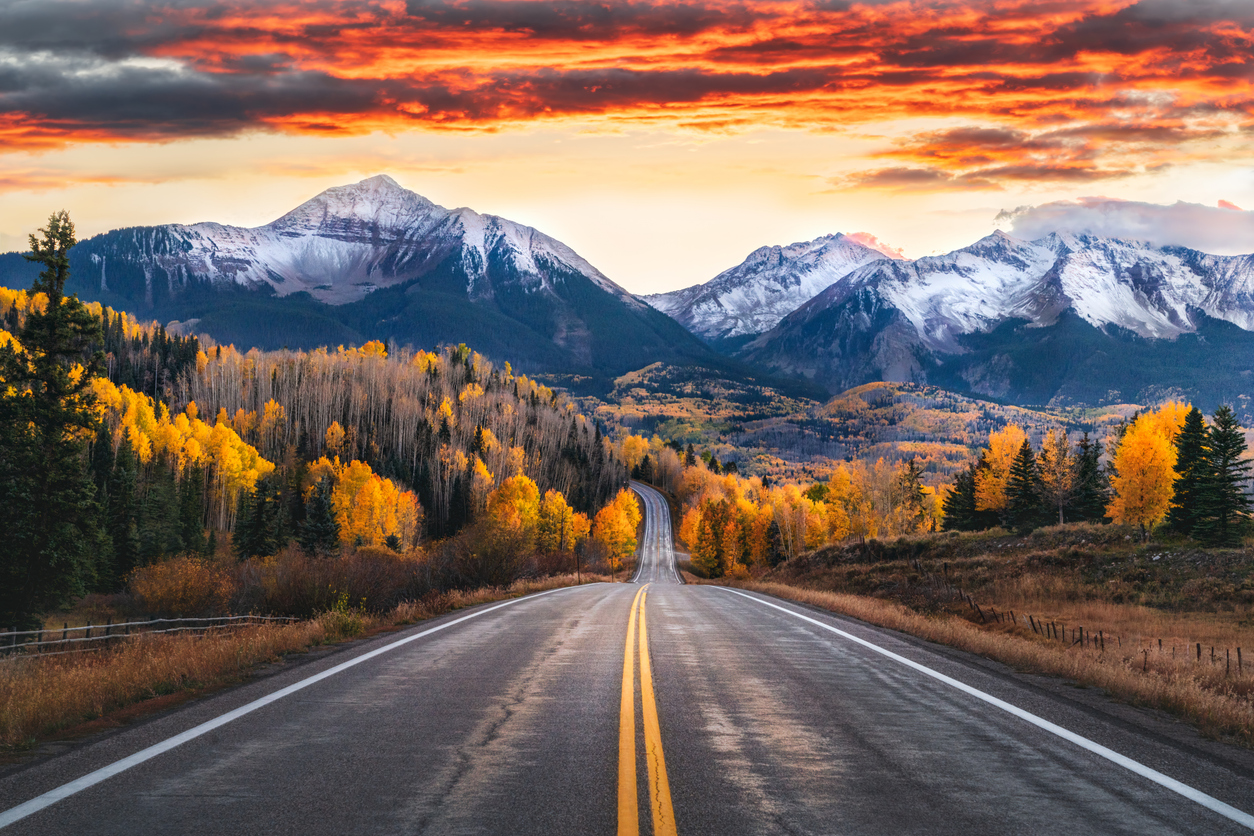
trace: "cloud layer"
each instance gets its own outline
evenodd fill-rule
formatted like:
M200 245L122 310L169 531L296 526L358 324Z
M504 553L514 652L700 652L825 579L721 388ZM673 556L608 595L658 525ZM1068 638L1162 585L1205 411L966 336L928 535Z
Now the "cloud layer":
M819 130L863 129L902 118L935 117L968 125L924 132L885 146L878 163L840 185L893 189L996 188L1007 182L1084 183L1130 176L1213 154L1216 143L1245 136L1254 125L1254 5L1219 0L1118 2L1107 0L1006 0L994 6L975 0L876 2L707 0L576 2L572 0L375 0L371 2L228 0L210 5L172 0L19 0L0 6L0 144L9 149L41 149L88 141L161 141L262 130L302 134L352 134L384 129L496 130L539 120L590 119L668 124L721 132L763 125Z
M1183 202L1167 205L1094 197L1049 203L1033 207L1023 207L999 213L997 223L1009 223L1016 237L1035 240L1056 231L1149 241L1160 246L1182 246L1211 253L1234 255L1254 252L1254 212L1241 210L1224 200L1217 208Z

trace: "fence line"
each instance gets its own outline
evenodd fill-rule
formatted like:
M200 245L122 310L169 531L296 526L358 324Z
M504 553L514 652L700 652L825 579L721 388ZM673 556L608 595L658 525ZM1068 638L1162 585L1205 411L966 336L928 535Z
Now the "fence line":
M76 627L63 626L60 630L52 629L0 632L0 658L15 658L21 655L34 655L47 656L90 651L104 646L109 642L141 635L199 632L240 627L271 622L290 623L301 619L290 617L245 615L239 616L172 618L153 618L149 620L113 623L111 618L106 624L92 624ZM44 639L48 635L54 636L60 632L60 638ZM104 630L101 635L92 635L93 630ZM45 650L54 647L70 648L59 650ZM80 636L70 636L69 633L84 633Z
M984 625L990 622L1005 623L1031 630L1035 635L1065 643L1067 649L1078 646L1082 649L1089 648L1105 653L1107 638L1121 650L1123 638L1117 634L1106 637L1104 630L1092 631L1082 626L1074 627L1069 632L1064 622L1052 620L1047 622L1030 613L1025 615L1024 622L1020 622L1013 610L998 611L993 607L982 608L970 594L949 582L949 563L943 562L941 574L925 570L920 560L914 558L911 562L918 573L926 579L929 586L936 590L942 590L950 596L950 600L964 601ZM1235 666L1231 648L1218 648L1213 646L1208 649L1210 666L1224 665L1226 676L1232 676L1234 667L1237 676L1244 676L1244 664L1242 647L1235 647ZM1203 645L1196 642L1196 665L1203 663ZM1147 665L1149 650L1141 648L1136 653L1144 653L1143 668ZM1191 657L1193 648L1186 644L1185 657ZM1163 642L1158 638L1158 653L1163 654ZM1175 646L1172 645L1172 658L1175 658ZM1223 657L1216 655L1217 649L1223 652ZM1147 640L1139 638L1138 645Z

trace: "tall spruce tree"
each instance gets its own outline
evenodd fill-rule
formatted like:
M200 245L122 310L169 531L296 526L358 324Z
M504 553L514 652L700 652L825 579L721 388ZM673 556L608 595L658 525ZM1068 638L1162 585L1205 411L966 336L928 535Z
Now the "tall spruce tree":
M140 564L140 545L137 525L136 492L136 463L128 437L123 436L118 448L108 486L108 501L105 516L106 531L112 545L112 572L108 584L113 588L120 588L131 571Z
M13 344L0 348L0 626L38 627L41 613L64 604L87 589L95 575L95 558L106 546L100 530L95 488L85 462L85 445L98 431L90 383L103 369L103 355L97 348L104 339L99 322L75 296L64 297L64 285L69 276L68 252L76 243L73 224L66 212L52 214L40 237L31 234L26 259L44 266L30 291L46 295L46 306L29 310Z
M316 484L305 506L305 519L300 528L299 541L305 552L311 555L330 555L339 545L340 527L335 514L332 501L333 489L332 479L323 478Z
M1245 485L1249 481L1251 464L1243 458L1246 448L1245 440L1233 411L1225 404L1215 411L1206 446L1206 473L1200 487L1199 512L1194 529L1196 536L1208 544L1224 546L1237 546L1248 529L1251 503L1250 498L1245 492Z
M969 531L977 529L976 515L977 511L975 487L976 464L973 460L966 471L961 471L956 475L954 488L947 493L942 506L944 514L943 529L949 531Z
M1176 478L1173 484L1173 494L1167 520L1169 527L1176 532L1187 535L1193 535L1200 515L1203 486L1206 481L1208 466L1208 432L1202 412L1193 406L1186 415L1185 422L1176 439L1177 462L1175 466Z
M278 484L274 478L268 477L258 481L255 490L241 495L241 507L237 520L234 537L234 547L237 559L243 560L252 557L274 555L282 545L280 541L280 521L282 503Z
M1024 535L1042 524L1042 495L1039 474L1035 455L1029 442L1025 439L1016 455L1009 472L1006 487L1006 505L1003 515L1003 525Z
M1103 449L1101 442L1091 440L1086 432L1079 443L1074 459L1075 475L1075 486L1070 505L1068 506L1067 515L1071 520L1102 521L1106 519L1106 509L1110 501L1110 485L1108 475L1103 468L1100 460Z

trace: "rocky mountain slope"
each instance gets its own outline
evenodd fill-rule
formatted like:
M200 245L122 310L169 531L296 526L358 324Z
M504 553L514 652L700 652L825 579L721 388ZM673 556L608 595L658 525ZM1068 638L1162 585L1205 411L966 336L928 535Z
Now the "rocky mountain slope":
M720 274L708 282L668 293L640 297L704 339L716 343L759 334L772 328L785 316L857 268L872 262L890 260L888 256L841 233L786 246L770 246L757 249L742 263Z
M1058 398L1086 402L1143 401L1155 391L1197 392L1202 400L1249 398L1254 362L1254 256L1216 256L1177 247L1158 248L1142 242L1057 234L1029 243L998 232L948 255L908 261L878 260L853 269L741 349L740 356L774 371L805 376L837 391L871 380L926 381L990 396L1042 403Z
M658 361L719 360L701 341L615 284L567 246L530 227L467 209L444 209L383 175L328 190L269 224L251 229L208 223L120 229L82 241L72 252L72 288L82 296L163 321L181 320L189 329L243 345L307 347L368 339L391 339L420 346L461 341L529 368L575 373L620 373ZM34 270L15 253L0 257L0 285L28 287Z

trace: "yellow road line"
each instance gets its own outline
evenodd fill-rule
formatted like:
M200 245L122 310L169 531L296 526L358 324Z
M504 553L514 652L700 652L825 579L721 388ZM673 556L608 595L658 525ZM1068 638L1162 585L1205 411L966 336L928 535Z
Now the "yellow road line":
M640 671L643 715L650 793L652 802L653 828L654 836L677 836L676 826L663 750L649 657L645 608L647 593L641 597L639 608L640 617L639 632Z
M636 769L635 703L634 698L634 644L638 602L644 593L644 586L637 593L631 608L625 647L620 714L618 790L618 836L639 836L638 808L638 789Z

